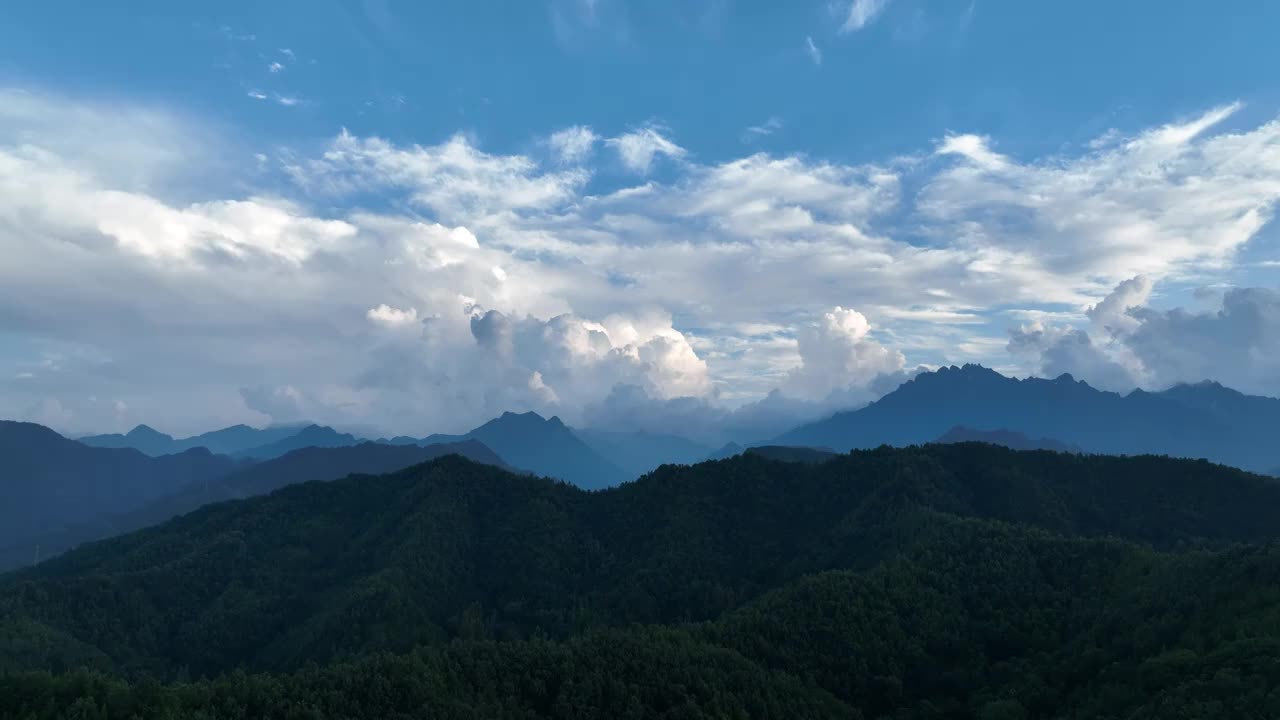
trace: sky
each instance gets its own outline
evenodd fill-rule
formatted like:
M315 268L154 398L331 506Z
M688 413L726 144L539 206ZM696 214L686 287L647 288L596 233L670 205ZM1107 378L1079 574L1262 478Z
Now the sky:
M234 423L315 421L374 435L463 431L506 410L559 415L572 425L710 434L713 425L758 440L793 423L871 401L920 370L974 361L1016 376L1070 374L1113 392L1213 379L1249 393L1280 396L1280 233L1273 218L1280 193L1279 3L1251 0L1226 3L972 0L851 0L781 3L739 0L287 1L115 5L49 0L0 9L0 418L30 419L66 432L123 431L141 422L180 436Z

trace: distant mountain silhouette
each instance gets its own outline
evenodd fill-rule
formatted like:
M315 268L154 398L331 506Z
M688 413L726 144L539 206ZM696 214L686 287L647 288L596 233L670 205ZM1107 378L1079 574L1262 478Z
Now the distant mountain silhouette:
M729 442L705 456L704 460L718 460L725 459L742 454L746 448L734 442Z
M306 425L281 425L260 429L241 424L178 440L146 425L138 425L126 434L112 434L90 435L77 438L81 443L95 447L132 448L152 456L178 453L201 446L216 454L235 454L245 450L270 444L299 433Z
M40 545L42 558L48 558L84 543L148 527L187 513L209 503L262 495L299 482L336 480L355 474L380 474L395 471L453 453L479 463L510 469L501 458L479 441L466 440L458 443L445 443L428 446L397 446L367 442L355 446L327 448L311 447L295 450L281 457L246 466L221 477L206 479L189 484L127 512L105 515L60 531L35 536L11 545L0 545L0 571L32 563L36 546Z
M778 461L808 463L815 464L824 462L840 454L828 449L808 447L771 445L748 447L742 454L754 455Z
M464 435L432 435L418 442L424 445L475 439L487 446L515 468L564 480L585 489L594 489L612 486L630 479L627 472L587 445L557 417L546 419L534 412L518 413L507 412Z
M596 452L624 470L632 479L665 464L690 464L704 460L712 449L679 436L641 432L620 432L591 429L573 429L574 433Z
M236 456L264 460L280 457L295 450L311 447L320 448L346 447L360 444L362 440L350 434L338 432L328 426L310 425L292 434L270 443L238 451L232 454Z
M882 444L901 446L931 442L954 426L1002 428L1075 445L1088 452L1114 454L1154 454L1207 459L1256 471L1268 470L1280 463L1280 449L1274 441L1275 428L1280 427L1280 400L1247 396L1213 383L1178 386L1162 392L1134 391L1126 395L1100 391L1065 374L1055 379L1013 379L975 364L923 373L870 405L796 428L774 440L777 444L825 446L841 450L875 447Z
M126 434L89 435L78 438L79 442L93 447L110 448L133 448L147 455L156 456L180 452L188 448L180 447L172 436L155 430L147 425L139 424Z
M1050 450L1060 452L1081 452L1080 448L1046 438L1034 439L1021 432L1005 430L980 430L957 425L934 441L938 443L979 442L1007 447L1016 450Z
M0 421L0 547L68 528L106 514L127 512L186 485L227 474L238 465L234 460L199 449L153 458L133 448L94 448L66 438L46 427L31 423Z

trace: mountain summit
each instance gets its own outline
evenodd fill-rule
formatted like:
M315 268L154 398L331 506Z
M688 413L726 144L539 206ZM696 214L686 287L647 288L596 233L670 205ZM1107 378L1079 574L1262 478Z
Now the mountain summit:
M1208 459L1260 472L1280 464L1280 452L1270 437L1280 425L1280 400L1245 395L1213 383L1182 385L1160 392L1134 391L1126 395L1098 390L1066 373L1054 379L1015 379L978 365L945 367L920 375L870 405L798 427L774 440L778 444L824 446L843 451L886 444L900 446L930 442L957 426L1004 429L1034 437L1051 438L1088 452L1131 455L1145 453Z
M557 417L545 418L534 412L517 413L506 412L499 417L489 421L464 435L432 435L419 442L425 445L474 439L486 445L512 466L539 474L561 479L586 489L593 489L611 486L630 479L627 473L591 448Z

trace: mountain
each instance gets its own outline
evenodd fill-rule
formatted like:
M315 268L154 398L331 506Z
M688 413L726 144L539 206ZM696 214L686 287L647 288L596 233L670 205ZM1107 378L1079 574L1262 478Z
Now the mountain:
M237 451L233 456L257 459L270 459L280 457L292 451L310 447L321 448L345 447L362 443L360 439L350 434L338 432L328 426L310 425L270 443Z
M474 439L489 447L513 467L539 474L560 479L586 489L595 489L612 486L632 478L627 472L587 445L557 417L545 419L533 411L520 414L507 412L464 435L432 435L418 442L425 445Z
M705 460L718 460L727 459L741 454L745 451L744 447L734 442L729 442L704 457Z
M259 429L244 425L237 425L178 440L144 425L138 425L126 434L87 435L77 439L81 442L92 447L133 448L152 456L179 453L194 448L203 447L213 453L230 455L261 446L271 444L298 433L305 426L299 425L282 425Z
M763 445L748 447L743 453L785 462L818 463L826 462L839 454L829 449L791 446Z
M80 437L77 441L92 447L113 448L132 448L151 456L157 456L179 452L189 448L179 447L173 437L155 430L149 426L140 424L125 434L88 435Z
M212 505L147 530L84 547L0 581L0 717L437 717L1056 717L1275 717L1279 674L1280 482L1201 461L1014 451L981 443L856 451L818 464L779 462L751 454L692 466L666 466L634 482L597 493L448 457L386 475L292 485L270 495Z
M330 481L356 474L382 474L454 453L475 462L506 468L504 461L477 440L467 440L456 443L443 443L427 447L382 445L368 442L353 446L329 448L309 447L292 451L280 457L247 466L221 477L209 477L183 487L128 511L94 517L71 527L34 536L10 545L0 545L0 572L31 564L38 548L40 559L47 559L84 543L118 535L158 524L211 503L266 494L295 483L311 481Z
M962 426L955 426L934 441L940 443L979 442L1002 446L1015 450L1049 450L1059 452L1080 452L1080 449L1048 438L1032 439L1023 433L1005 430L979 430Z
M923 373L868 406L796 428L773 441L778 444L824 446L842 450L874 447L884 444L899 446L931 442L955 426L1008 429L1034 437L1047 437L1098 454L1155 454L1208 459L1259 472L1280 463L1280 449L1269 439L1276 424L1261 424L1280 408L1280 400L1244 396L1213 384L1181 386L1159 393L1136 390L1126 395L1100 391L1071 377L1014 379L975 364Z
M237 465L234 460L199 449L153 458L131 448L94 448L66 438L45 427L30 423L0 421L0 547L69 528L106 514L126 512L188 484L227 474Z
M704 458L708 460L722 460L745 454L749 454L770 459L788 462L797 462L820 463L838 454L833 451L823 448L812 448L800 446L764 445L745 447L732 442L723 446Z
M711 451L708 447L678 436L643 432L622 432L591 429L574 429L573 433L599 455L606 458L626 472L629 478L635 478L664 464L691 464L704 460Z

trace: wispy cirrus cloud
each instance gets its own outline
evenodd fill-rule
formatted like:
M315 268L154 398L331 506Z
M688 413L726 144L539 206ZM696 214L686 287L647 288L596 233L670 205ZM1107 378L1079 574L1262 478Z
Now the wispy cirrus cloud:
M843 21L839 28L838 32L844 34L859 31L870 25L882 14L889 4L890 0L853 0L843 12Z
M823 61L823 56L821 50L816 44L811 36L806 36L805 41L805 49L808 56L814 65L821 66Z

